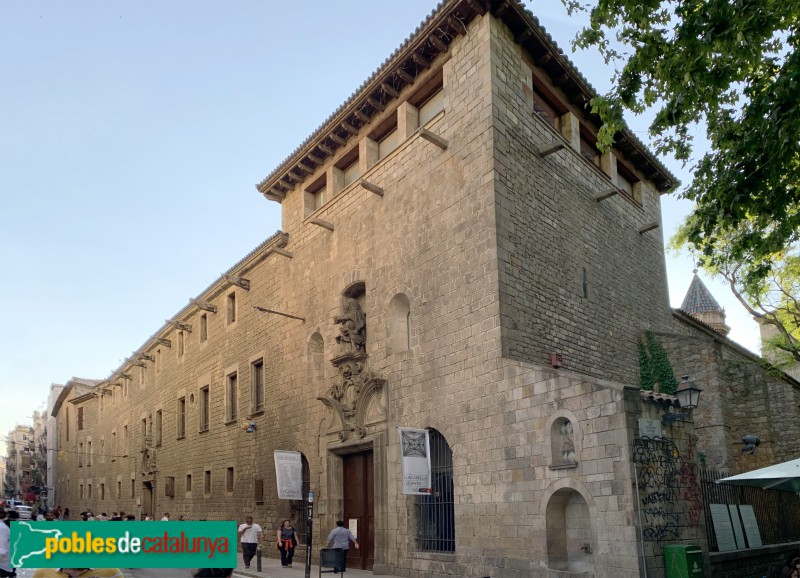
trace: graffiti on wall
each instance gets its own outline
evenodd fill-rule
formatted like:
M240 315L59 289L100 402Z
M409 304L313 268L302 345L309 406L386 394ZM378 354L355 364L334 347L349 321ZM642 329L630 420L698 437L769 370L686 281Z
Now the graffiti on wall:
M665 438L651 438L643 437L635 440L633 457L636 467L640 511L642 520L642 532L645 540L659 542L681 539L681 527L698 526L702 512L702 500L694 460L694 447L690 442L683 457L674 442Z

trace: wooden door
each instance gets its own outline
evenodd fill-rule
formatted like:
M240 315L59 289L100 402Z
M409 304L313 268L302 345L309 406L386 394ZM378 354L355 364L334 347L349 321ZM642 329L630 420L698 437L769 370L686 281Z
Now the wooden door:
M361 453L346 455L343 460L343 483L344 517L345 527L350 528L357 537L360 547L359 551L352 547L348 550L347 567L368 570L372 569L374 562L374 497L373 454L371 450Z

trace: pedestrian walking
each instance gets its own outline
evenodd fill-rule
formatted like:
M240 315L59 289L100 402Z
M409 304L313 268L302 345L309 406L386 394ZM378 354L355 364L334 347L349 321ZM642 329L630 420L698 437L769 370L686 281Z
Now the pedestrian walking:
M259 543L260 543L263 531L259 524L253 524L253 517L247 516L245 522L239 526L238 533L241 537L242 551L245 568L250 568L250 562L255 555Z
M285 519L276 534L277 540L277 546L281 553L281 562L283 567L292 567L292 562L295 549L297 544L296 531L289 519Z
M160 521L170 521L170 513L168 512L166 512Z
M355 549L359 549L359 544L356 538L349 529L344 527L344 521L339 520L336 522L336 526L329 534L327 540L328 546L329 548L340 549L344 551L343 556L343 560L346 562L347 553L349 549L349 545L351 541L353 542ZM334 572L342 572L345 568L337 569Z

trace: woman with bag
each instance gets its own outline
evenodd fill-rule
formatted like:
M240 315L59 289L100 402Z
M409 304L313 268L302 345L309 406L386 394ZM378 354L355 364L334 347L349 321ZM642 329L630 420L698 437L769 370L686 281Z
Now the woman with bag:
M292 562L295 548L297 544L296 533L295 529L289 519L285 519L282 523L281 528L277 530L277 547L281 553L281 561L283 567L292 567Z

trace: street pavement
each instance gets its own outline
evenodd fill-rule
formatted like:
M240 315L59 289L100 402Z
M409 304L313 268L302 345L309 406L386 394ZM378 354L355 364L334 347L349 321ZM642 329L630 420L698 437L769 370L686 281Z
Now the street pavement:
M234 578L305 578L305 552L299 548L292 568L282 568L279 558L271 558L263 557L261 563L261 572L257 568L257 560L253 558L250 569L245 568L241 555L238 556L238 566L234 573ZM192 569L138 569L122 569L126 578L192 578ZM375 574L370 570L347 569L345 573L346 578L394 578L390 576ZM17 569L18 578L32 578L36 569ZM311 578L319 578L321 574L318 566L312 564L310 574ZM339 574L334 574L324 567L322 575L326 578L341 578Z

